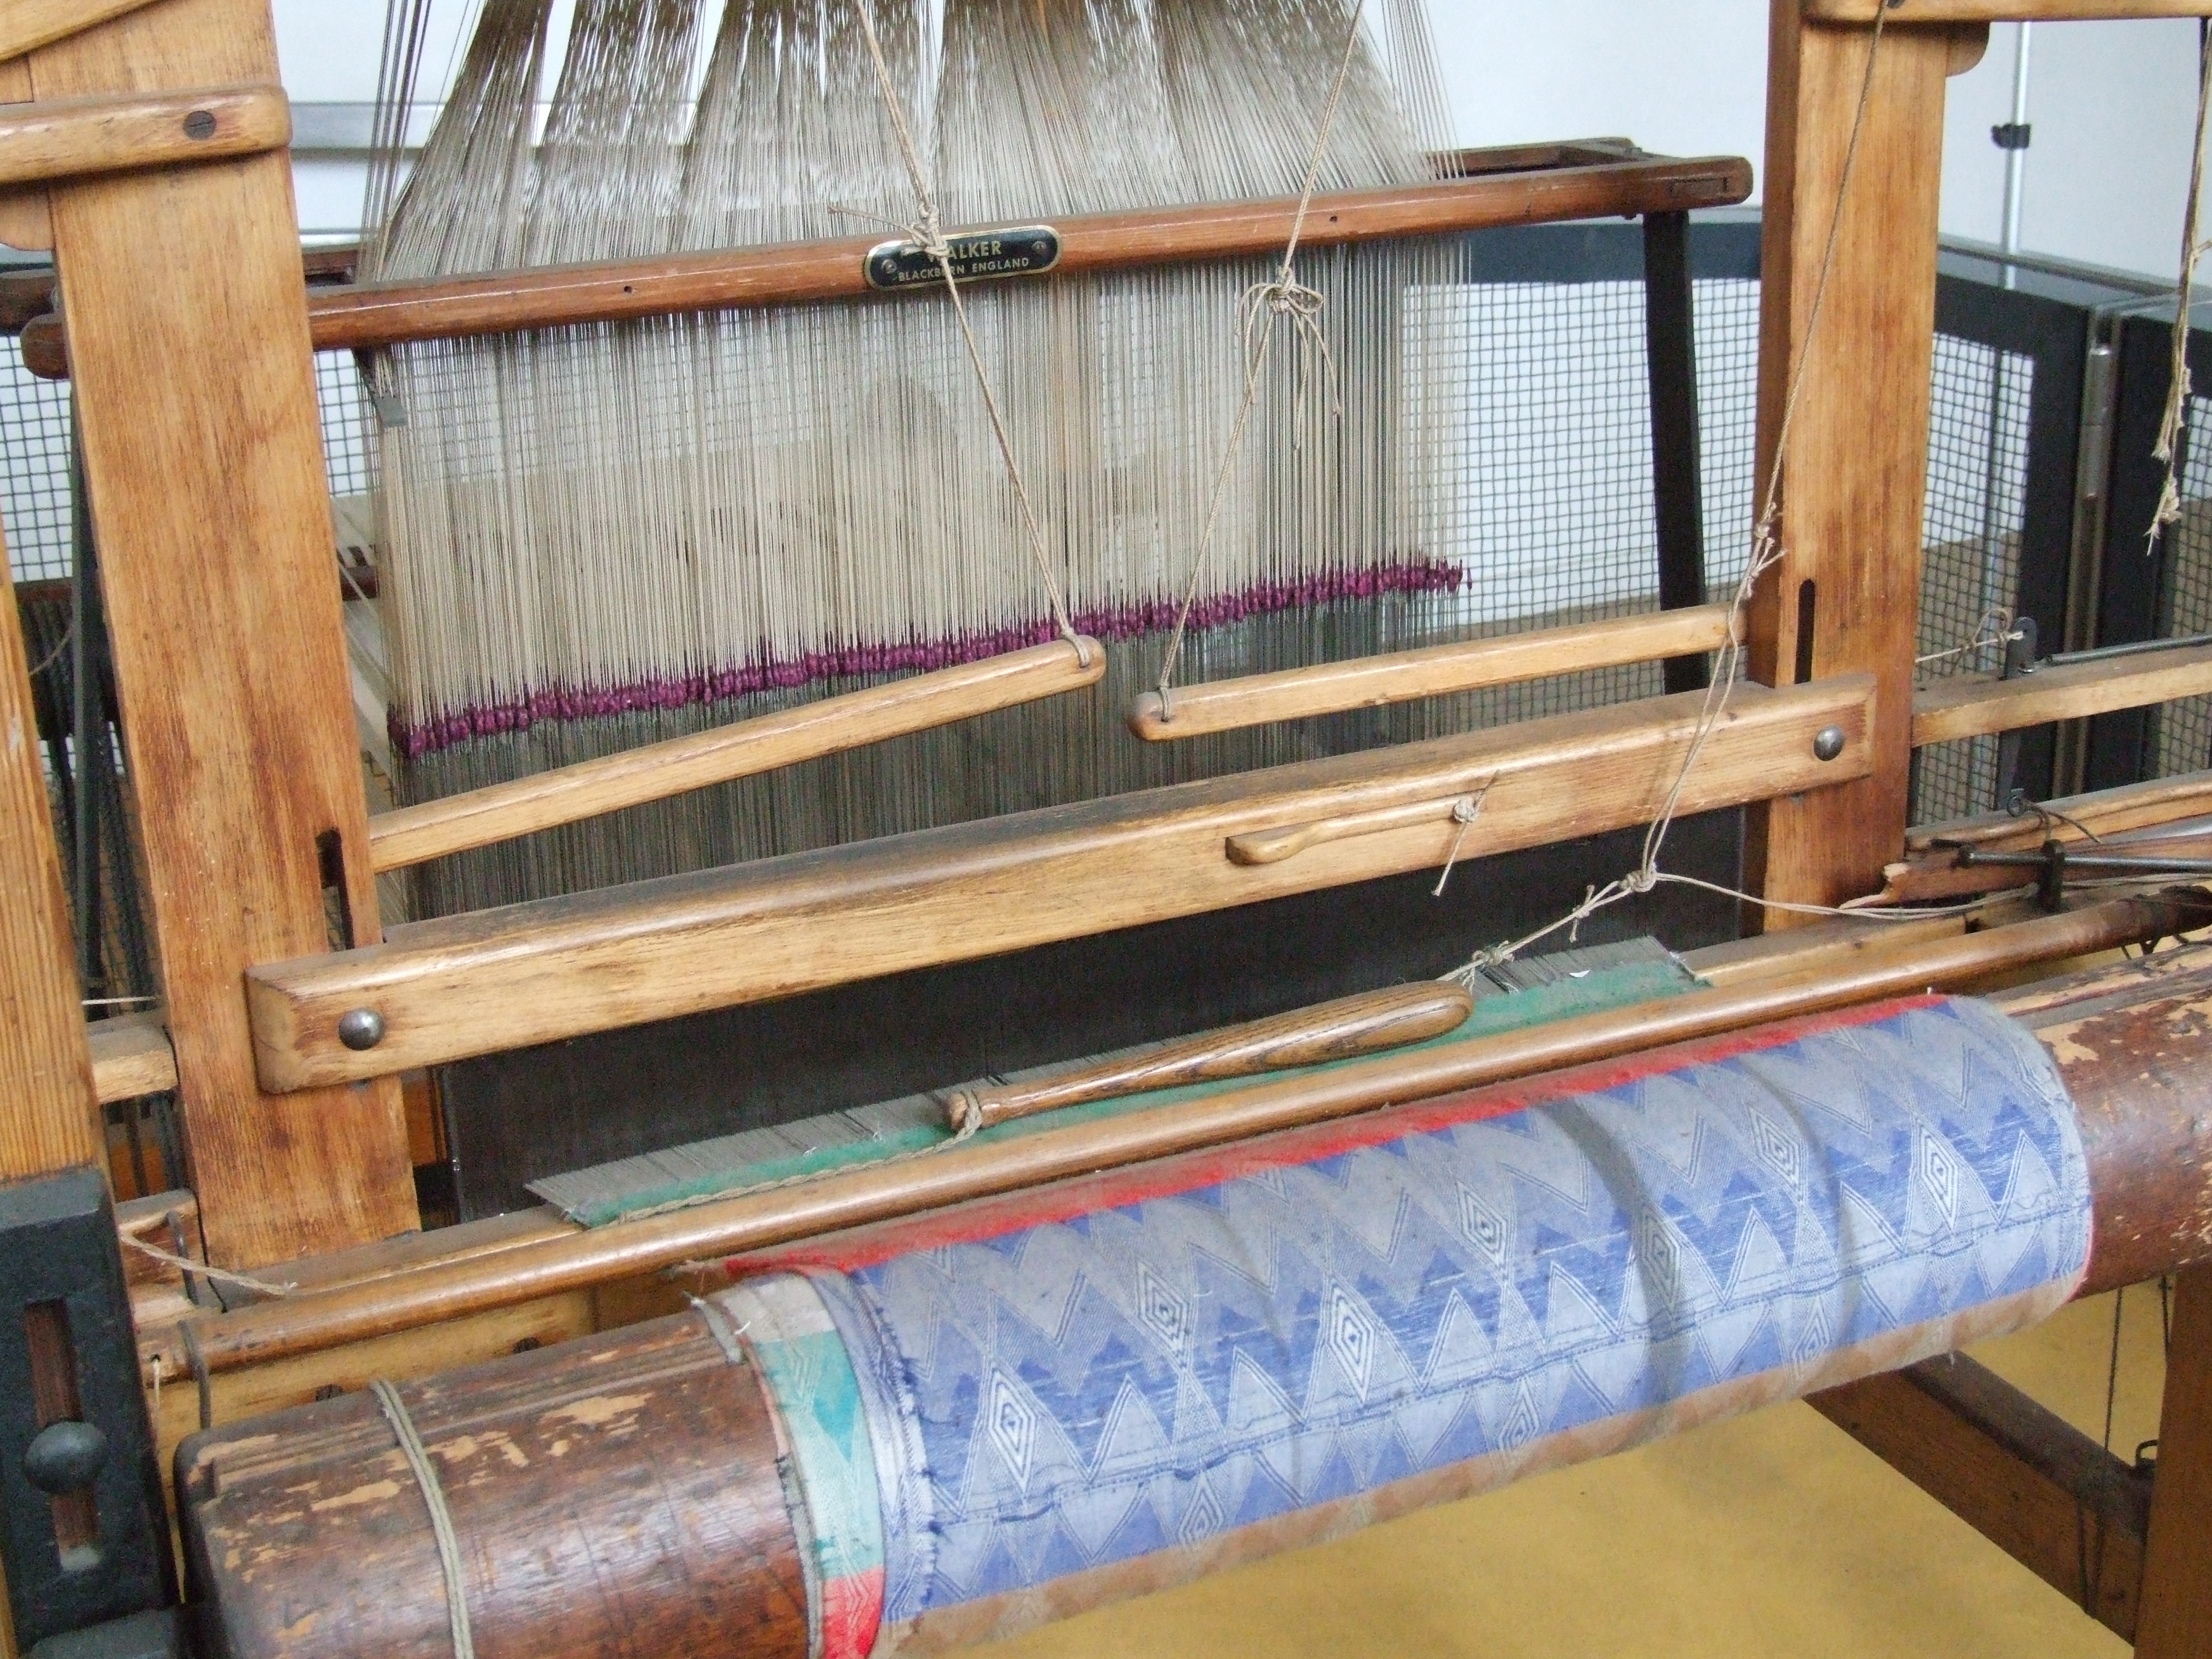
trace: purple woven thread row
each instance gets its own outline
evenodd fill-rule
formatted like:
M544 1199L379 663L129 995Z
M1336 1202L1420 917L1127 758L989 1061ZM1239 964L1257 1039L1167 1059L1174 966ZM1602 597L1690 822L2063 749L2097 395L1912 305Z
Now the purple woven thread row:
M505 702L438 714L410 725L392 714L389 732L395 749L410 761L478 738L524 732L543 721L583 720L627 713L672 710L775 690L790 690L826 679L942 669L1048 642L1057 636L1057 627L1048 617L948 640L855 644L781 659L602 687L547 687ZM1293 582L1266 582L1194 606L1189 626L1200 632L1270 614L1347 599L1457 592L1464 574L1458 565L1424 560L1376 568L1332 571ZM1171 627L1178 605L1171 599L1149 600L1076 614L1077 630L1101 640L1126 640Z

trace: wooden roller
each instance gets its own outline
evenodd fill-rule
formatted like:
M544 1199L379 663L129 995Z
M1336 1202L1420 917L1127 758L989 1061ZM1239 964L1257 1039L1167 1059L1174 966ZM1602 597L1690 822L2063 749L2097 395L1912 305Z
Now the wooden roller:
M404 867L565 823L790 765L1094 684L1105 672L1105 653L1097 641L1055 641L825 699L714 730L647 745L377 816L370 823L371 855L378 872Z
M1244 1077L1377 1053L1447 1034L1463 1023L1474 1006L1471 994L1454 984L1431 981L1362 994L1186 1039L1040 1079L1015 1083L976 1083L941 1093L951 1125L957 1130L972 1121L978 1128L1056 1109L1186 1085Z

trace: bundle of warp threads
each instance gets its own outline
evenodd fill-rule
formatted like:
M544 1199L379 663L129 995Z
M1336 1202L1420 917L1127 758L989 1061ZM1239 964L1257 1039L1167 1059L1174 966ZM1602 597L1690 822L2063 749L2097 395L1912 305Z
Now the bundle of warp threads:
M381 604L393 664L392 734L402 803L420 801L1052 637L1056 629L963 343L940 291L402 347L380 359ZM1243 300L1277 272L1264 258L967 287L968 307L1073 625L1110 643L1101 687L455 859L421 872L420 914L478 907L1465 728L1487 707L1477 696L1167 746L1131 742L1116 712L1156 675L1243 386ZM903 230L917 209L853 0L579 0L556 54L554 0L487 0L441 118L404 191L379 171L364 274L391 279ZM1078 213L1298 194L1354 17L1349 0L879 0L871 15L909 127L924 137L945 224L1025 224ZM1325 295L1325 350L1274 353L1196 600L1183 677L1200 680L1357 656L1465 634L1462 572L1444 532L1464 465L1451 437L1475 368L1449 237L1303 252L1300 277ZM1376 0L1334 116L1317 183L1324 191L1425 181L1449 129L1418 3ZM394 29L386 103L414 101L420 17ZM539 139L537 98L560 58Z

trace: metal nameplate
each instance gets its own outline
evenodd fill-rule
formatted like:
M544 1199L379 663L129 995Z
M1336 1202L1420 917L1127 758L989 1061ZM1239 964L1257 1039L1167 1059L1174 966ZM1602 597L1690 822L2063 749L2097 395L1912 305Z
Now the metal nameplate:
M960 283L1043 274L1055 268L1060 257L1060 240L1056 230L1042 225L957 234L947 239L952 278ZM918 242L907 240L882 243L868 251L864 262L865 279L872 289L884 292L941 284L945 276L938 262Z

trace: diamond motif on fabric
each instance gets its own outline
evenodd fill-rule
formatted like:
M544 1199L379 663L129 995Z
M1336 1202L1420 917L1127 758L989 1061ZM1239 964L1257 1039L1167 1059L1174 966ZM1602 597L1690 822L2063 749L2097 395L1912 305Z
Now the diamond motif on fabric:
M1797 1145L1768 1115L1752 1108L1748 1112L1754 1149L1761 1160L1785 1180L1795 1190L1804 1183Z
M1919 1135L1918 1174L1948 1229L1956 1229L1961 1183L1967 1175L1954 1151L1938 1136L1924 1131Z
M1202 1476L1195 1484L1190 1502L1178 1526L1178 1540L1187 1544L1211 1537L1221 1531L1228 1517L1208 1483Z
M991 1442L1014 1475L1017 1485L1026 1491L1030 1473L1036 1425L1036 1413L1022 1392L1011 1380L994 1369L992 1373L986 1415L987 1431Z
M1458 1183L1461 1227L1466 1237L1495 1263L1504 1264L1511 1233L1506 1218L1466 1184Z
M1497 1433L1496 1441L1501 1450L1516 1450L1536 1438L1543 1425L1535 1402L1528 1388L1524 1385L1518 1389L1513 1410Z
M1664 1218L1647 1207L1639 1217L1636 1250L1653 1283L1669 1303L1678 1297L1680 1291L1681 1270L1679 1245Z
M1327 1336L1329 1348L1350 1379L1363 1401L1366 1399L1372 1374L1377 1335L1373 1320L1358 1301L1341 1286L1333 1287L1328 1314Z
M1191 1313L1188 1304L1146 1262L1139 1262L1137 1310L1140 1322L1170 1353L1179 1357L1186 1352L1190 1335Z

